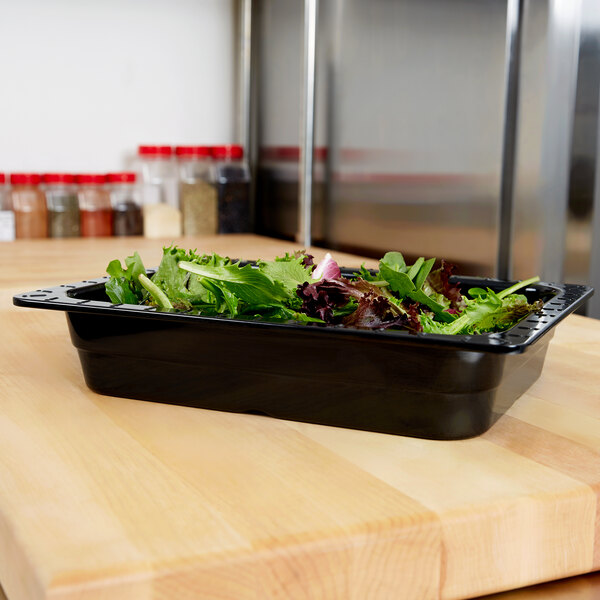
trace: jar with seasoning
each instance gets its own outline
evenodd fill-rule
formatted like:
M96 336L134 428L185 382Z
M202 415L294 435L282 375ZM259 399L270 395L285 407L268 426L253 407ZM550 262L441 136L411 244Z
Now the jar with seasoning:
M179 209L177 168L172 158L172 148L168 146L149 146L143 145L138 147L138 161L143 187L143 205L163 203Z
M182 219L178 197L178 182L176 166L172 158L172 148L168 146L139 146L138 151L139 165L142 181L143 219L144 236L150 238L175 238L181 236L182 230Z
M31 173L14 173L9 177L12 188L10 192L10 198L15 218L15 236L19 239L44 238L48 237L48 220L46 200L44 192L39 187L40 175Z
M108 173L106 179L109 187L111 202L113 213L113 234L116 236L138 236L143 235L143 216L141 202L141 192L136 182L137 178L135 173L131 172Z
M111 236L113 231L113 214L111 204L109 191L105 188L105 175L99 174L82 174L76 176L76 182L79 186L78 195L80 214L81 237L94 237Z
M184 235L213 235L217 233L217 194L214 171L211 156L211 148L207 146L179 146L175 149L179 170L179 194L182 212L183 230Z
M55 238L78 237L80 233L80 217L78 199L73 175L61 173L47 173L42 176L48 212L48 231L49 237Z
M6 185L6 179L5 174L0 173L0 241L11 241L15 239L15 218L10 199Z
M218 233L244 233L250 231L250 173L244 158L243 148L238 145L230 145L226 146L217 146L213 148L212 153L215 164L218 200Z

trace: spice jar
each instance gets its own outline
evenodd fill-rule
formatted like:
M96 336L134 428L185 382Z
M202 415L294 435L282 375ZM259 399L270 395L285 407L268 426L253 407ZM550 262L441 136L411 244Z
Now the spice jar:
M218 233L242 233L250 231L250 175L248 167L244 160L243 149L240 145L230 145L228 146L217 146L213 148L212 153L215 164L218 199Z
M137 178L135 173L131 172L123 172L119 173L111 173L107 174L106 179L109 186L110 196L113 214L113 234L116 236L136 236L143 235L143 216L141 202L141 192L136 182Z
M217 233L217 192L215 182L214 170L211 158L211 148L207 146L179 146L175 149L179 170L179 194L182 213L183 231L184 235L212 235Z
M147 146L141 145L138 149L139 168L143 185L143 205L164 203L179 209L177 168L172 158L172 148L168 146Z
M80 217L81 235L84 237L92 237L111 236L113 231L113 216L109 192L104 186L106 180L105 175L97 174L83 174L76 177L76 182L79 186L78 196L80 212Z
M39 174L25 173L13 173L10 177L12 188L10 192L10 198L15 218L15 232L16 238L46 238L48 234L48 224L46 200L44 192L39 188L40 178Z
M80 217L78 199L73 175L61 173L49 173L42 176L48 212L48 236L55 238L78 237L80 233Z
M6 188L6 179L5 174L0 173L0 241L11 241L15 239L15 218L11 201Z
M143 226L145 237L154 238L172 238L179 237L182 232L182 218L178 198L178 184L176 166L172 159L172 148L168 146L140 146L138 151L140 170L142 177L142 192L144 225Z

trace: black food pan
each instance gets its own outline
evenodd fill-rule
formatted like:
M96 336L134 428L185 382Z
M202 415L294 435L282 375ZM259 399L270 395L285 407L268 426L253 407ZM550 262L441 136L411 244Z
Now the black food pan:
M148 306L112 305L103 290L107 277L15 295L12 301L18 306L66 311L71 340L78 351L86 384L94 391L106 395L235 412L261 414L284 419L425 438L446 440L473 437L486 431L539 377L555 325L592 295L593 289L580 285L539 283L521 290L531 302L542 298L544 308L503 333L452 336L387 330L365 330L290 322L273 322L160 311ZM515 282L459 276L453 278L465 290L475 286L501 290ZM356 271L344 269L345 277Z

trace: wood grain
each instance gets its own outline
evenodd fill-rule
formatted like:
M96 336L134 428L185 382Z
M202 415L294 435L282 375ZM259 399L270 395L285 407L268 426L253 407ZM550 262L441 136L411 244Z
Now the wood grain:
M473 440L438 442L100 396L86 389L62 314L11 307L13 293L99 276L109 260L139 250L148 266L158 264L161 242L125 239L18 242L0 245L0 381L0 580L10 600L187 599L392 599L467 598L600 569L600 374L600 322L572 316L559 326L541 378L487 434ZM183 245L245 258L270 257L299 247L295 244L251 236L223 236L182 240ZM359 266L361 257L335 254L344 265Z

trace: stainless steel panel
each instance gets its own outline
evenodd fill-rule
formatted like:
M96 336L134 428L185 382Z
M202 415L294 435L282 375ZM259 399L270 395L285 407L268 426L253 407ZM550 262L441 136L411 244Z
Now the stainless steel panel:
M255 39L257 62L255 79L258 83L256 139L257 147L256 192L257 200L257 232L295 239L300 228L298 199L299 195L303 65L304 3L297 0L255 0ZM324 175L322 147L327 139L326 103L326 66L329 52L330 16L334 0L318 4L315 76L314 140L318 150L313 158L313 164L311 232L318 241L322 241Z
M550 4L548 35L548 72L547 87L545 92L546 108L542 154L541 187L545 209L541 212L544 244L540 273L545 280L556 281L564 281L564 262L568 192L571 146L573 128L579 46L581 1L577 0L552 0Z
M257 75L259 84L258 113L258 139L261 146L299 146L301 103L300 87L302 70L303 3L296 0L257 0L255 31L258 59L258 71Z
M518 115L517 167L513 211L513 275L517 278L527 277L540 272L543 252L541 217L543 210L543 198L541 188L541 163L544 127L544 111L547 67L549 7L547 1L526 0L523 14L520 80L520 95Z
M594 189L597 182L598 119L600 82L600 4L595 0L583 0L581 11L581 20L582 24L579 51L579 57L571 156L568 207L566 229L564 270L564 279L576 283L589 283L598 289L600 285L600 263L595 263L592 259L592 246L594 237L596 245L600 244L600 222L594 227L593 215L598 213L598 202L594 210ZM589 308L590 313L600 318L600 310L594 308L596 301Z
M325 0L320 3L316 67L315 154L312 210L313 237L317 242L374 256L393 248L415 255L442 256L458 264L463 272L492 274L503 264L516 278L537 274L546 279L563 279L565 248L569 257L570 234L565 225L577 76L581 0ZM259 7L257 33L259 80L257 143L259 147L257 203L259 231L293 238L298 228L298 199L302 64L303 5L295 0L255 0ZM511 20L517 6L522 6L518 95L507 89L506 58L512 56L505 42L518 40ZM502 148L512 120L509 99L517 97L516 153L511 157ZM511 216L513 229L512 259L503 262L499 247L509 255ZM513 182L508 181L506 164L515 164ZM575 153L578 128L576 118L572 149ZM513 199L512 212L500 199Z
M500 178L504 116L506 5L505 1L407 1L399 2L347 0L341 4L341 48L334 77L336 104L334 129L338 132L337 145L329 148L332 153L332 177L327 243L377 254L394 247L410 255L443 256L461 265L462 271L494 273L496 265Z
M442 1L334 0L321 3L319 37L327 42L318 54L316 144L329 147L328 162L321 167L329 177L315 199L315 238L331 246L358 249L374 255L394 247L407 253L446 256L473 273L494 273L496 264L501 158L504 117L506 2L467 0ZM296 2L262 2L261 69L272 74L261 77L260 146L298 145L299 86L294 82L300 71L300 34L301 12ZM275 225L274 215L285 201L278 198L269 203L268 218ZM283 225L287 236L294 228Z
M516 278L539 274L544 280L561 281L563 277L569 170L575 99L581 3L577 0L551 0L547 3L530 0L525 5L521 77L521 97L519 109L518 171L515 198L514 266L513 271Z
M590 262L589 284L595 288L595 294L590 301L588 307L588 316L596 318L600 318L600 179L596 178L595 186L593 218L593 235ZM597 141L596 163L596 173L600 173L600 120L599 125Z
M588 283L597 290L588 307L588 315L600 319L600 120L598 116L600 101L599 95L600 77L600 5L590 0L584 2L583 11L584 16L580 54L580 71L576 120L573 142L573 152L574 162L571 172L570 223L567 238L567 264L579 269L585 268L587 250L590 249ZM569 235L575 217L580 232L579 245L576 238L572 243ZM586 167L580 168L577 178L574 177L575 166L582 163ZM592 185L594 191L591 202L589 195ZM589 162L595 151L594 161L589 166Z

